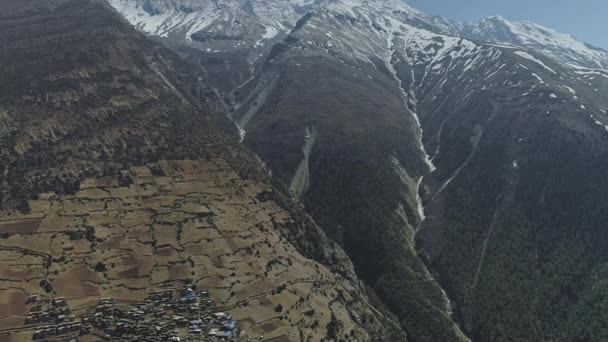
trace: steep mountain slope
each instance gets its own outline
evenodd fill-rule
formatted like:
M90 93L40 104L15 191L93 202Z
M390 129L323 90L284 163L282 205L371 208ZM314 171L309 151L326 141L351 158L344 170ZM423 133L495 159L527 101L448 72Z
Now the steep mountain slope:
M576 281L587 261L575 262L576 267L560 269L559 276L543 270L558 264L523 256L530 246L545 251L566 244L564 253L582 253L581 257L600 268L603 251L570 242L576 239L561 230L551 237L542 221L523 219L513 222L513 217L527 218L516 209L525 204L527 213L552 213L565 210L557 205L550 208L522 196L545 170L562 170L557 177L576 178L576 174L557 165L525 164L527 160L543 160L544 153L558 157L570 143L590 153L580 153L575 163L592 164L600 161L604 152L605 80L603 71L567 68L531 51L487 45L431 32L420 25L412 26L411 14L395 2L335 2L303 19L287 39L270 54L257 88L235 116L247 132L244 142L260 155L279 176L295 182L303 161L309 165L302 199L315 218L350 252L360 274L401 318L403 326L417 339L438 339L451 324L444 322L418 330L418 319L428 322L423 309L414 316L403 316L400 310L424 305L446 310L433 298L434 285L421 284L414 253L407 249L408 230L400 230L406 240L399 241L391 227L399 226L415 230L422 215L416 213L415 186L427 169L424 154L415 151L416 134L383 111L400 84L404 93L403 119L412 119L411 112L417 112L425 129L424 141L438 169L423 183L429 218L419 237L420 245L455 301L457 318L474 340L515 340L570 339L587 334L596 340L601 331L581 332L582 323L566 313L570 305L582 305L581 312L594 311L559 286L560 281L576 288L573 293L593 293L594 280ZM532 240L507 233L510 225L536 237ZM600 233L601 228L585 222L579 226L588 234ZM499 270L494 266L516 255L520 256ZM532 273L522 273L523 264L533 268ZM549 151L535 152L538 146L552 147ZM420 303L417 291L431 301ZM400 113L399 108L387 107L388 113ZM404 187L400 189L395 174L402 178ZM375 87L388 81L389 85L380 91ZM584 182L598 187L603 181ZM551 312L560 312L561 319L552 317ZM552 149L561 140L567 145ZM313 147L306 146L314 136ZM565 221L552 221L562 227ZM450 197L451 192L465 195ZM501 248L515 243L512 249ZM578 213L588 211L579 206Z
M253 337L262 335L283 340L405 340L405 336L391 318L373 307L344 252L328 239L301 209L269 183L271 179L253 156L210 124L217 113L217 98L192 66L182 62L174 53L135 31L102 1L63 0L50 2L1 0L0 5L0 65L0 125L2 210L0 214L0 250L4 262L0 270L0 332L3 340L30 338L40 324L24 323L29 311L37 306L25 300L32 294L63 296L76 317L95 312L101 298L110 297L124 303L139 303L157 289L180 288L189 283L207 288L218 309L230 312ZM44 322L44 329L55 326ZM146 340L157 338L146 334Z
M133 25L142 31L152 35L184 41L232 40L237 41L232 47L243 44L247 44L253 47L261 47L265 41L273 38L278 34L288 32L299 18L314 6L315 0L283 0L272 2L250 0L252 1L226 0L177 1L139 0L135 1L125 0L110 0L109 3L125 16Z
M109 0L108 2L138 29L148 34L156 36L167 45L177 49L183 57L200 66L210 85L228 98L231 90L248 81L271 47L277 42L283 39L301 17L313 8L315 2L311 0L251 1L228 0L174 1L142 0Z
M406 58L404 36L423 40L430 32L404 24L406 9L384 17L397 3L388 3L379 7L372 3L355 7L351 4L334 3L303 18L285 41L275 46L268 58L254 90L233 117L247 132L244 142L260 155L276 175L293 184L301 183L303 166L306 185L297 192L317 221L350 252L360 274L398 315L407 331L417 340L458 339L464 338L449 317L449 305L438 286L416 255L413 240L422 217L417 198L417 189L421 176L433 168L420 146L420 132L415 114L415 97L408 84L401 89L395 73L407 72Z
M605 286L606 238L603 227L606 148L607 76L604 52L537 25L492 18L478 24L461 24L422 13L396 0L335 0L317 3L315 8L300 18L284 40L271 41L249 75L225 93L236 110L230 115L239 125L244 143L258 154L271 170L288 184L328 234L343 245L354 261L358 273L393 311L413 340L465 340L454 320L471 339L482 341L513 340L605 340L603 309ZM449 295L454 309L416 254L416 248Z
M367 37L373 46L384 50L381 56L370 55L375 65L345 56L331 56L327 37L323 31L328 27L324 20L331 19L331 24L342 26L345 22L336 20L331 12L321 12L307 16L292 25L297 29L286 41L273 47L252 78L236 91L237 111L232 114L233 119L246 129L245 143L254 149L278 176L308 199L306 203L315 203L311 210L332 236L353 251L359 271L384 299L390 298L389 306L397 311L404 324L416 330L413 338L430 340L441 338L456 339L462 337L449 316L449 305L439 287L428 273L413 249L414 231L421 221L416 192L420 176L430 168L420 147L420 138L415 116L404 107L404 99L396 78L386 62L390 59L386 38L379 35ZM383 257L376 259L364 258L365 253L381 253ZM249 3L258 13L263 1ZM303 161L301 155L303 146L310 158ZM292 44L294 39L311 45ZM374 139L380 139L374 147L369 143ZM418 312L412 316L407 312L415 308ZM330 84L333 91L328 92L326 84ZM369 230L373 226L379 226L378 231ZM366 68L361 73L353 68ZM348 177L344 177L344 170L349 170ZM351 202L343 201L347 197L353 198ZM369 82L370 77L375 77L374 82ZM332 28L331 33L340 33ZM291 53L297 60L289 58Z
M590 271L604 264L605 254L600 246L602 224L582 219L587 213L596 212L588 201L589 195L600 203L604 191L592 192L583 189L590 185L597 190L604 182L589 175L583 180L573 165L586 170L592 169L605 158L606 142L605 88L607 79L598 71L600 87L585 82L578 70L565 68L539 55L524 51L487 46L479 49L490 58L460 61L454 58L454 47L435 58L435 62L419 69L419 110L425 130L425 144L434 155L437 171L426 178L423 184L428 219L418 237L419 244L435 268L440 270L442 281L458 304L457 313L467 331L475 340L576 340L600 340L601 330L582 331L583 322L567 313L575 305L584 313L596 310L577 298L603 282ZM578 236L591 236L599 244L592 248L585 239ZM562 201L567 198L583 204L574 208ZM568 266L562 260L577 255ZM580 181L574 189L569 184Z

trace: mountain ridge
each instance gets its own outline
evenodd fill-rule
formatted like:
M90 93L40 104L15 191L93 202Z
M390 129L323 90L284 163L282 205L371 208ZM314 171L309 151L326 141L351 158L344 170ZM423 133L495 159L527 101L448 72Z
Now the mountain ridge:
M247 6L235 1L192 1L166 3L172 7L153 7L154 1L110 0L134 26L151 32L176 53L144 60L140 89L160 89L167 99L166 106L135 119L151 122L126 141L144 152L155 149L169 132L169 147L140 161L146 163L153 158L201 158L194 149L202 143L213 152L223 151L234 169L259 173L258 161L237 145L237 139L255 154L271 173L277 189L283 189L274 200L291 208L296 223L276 224L303 255L315 259L356 283L360 278L375 307L386 311L386 321L378 314L369 331L398 323L393 339L423 341L571 340L586 341L607 339L608 334L598 319L607 298L608 237L605 232L607 183L604 174L608 152L608 73L600 68L604 55L576 41L574 49L559 45L560 34L533 25L495 18L464 28L461 24L420 12L397 0L279 1L251 0ZM226 127L234 139L230 140L188 133L212 128L190 110L190 101L209 111L214 123L227 113L238 129ZM182 113L168 126L180 128L174 131L163 128L166 108ZM61 129L45 128L44 141L62 140ZM47 150L41 149L32 165L45 165ZM21 136L18 151L28 151L28 136ZM9 177L7 183L19 190L25 181ZM177 55L190 63L183 69L178 69ZM300 205L281 195L290 189ZM539 46L538 33L553 40ZM87 150L75 150L72 157L87 156ZM125 98L113 98L113 106L118 108ZM0 127L12 122L0 114ZM327 325L327 332L335 331L333 318ZM336 259L346 268L331 268ZM262 203L269 195L258 194Z
M209 321L201 315L227 311L250 336L294 340L306 339L403 340L408 339L390 313L367 296L368 291L356 276L348 257L280 187L254 155L214 125L217 112L224 116L223 106L198 69L180 59L177 53L139 33L103 1L64 0L49 2L27 0L17 3L2 0L0 17L1 71L0 90L0 169L0 252L4 261L0 271L0 339L16 341L48 338L57 334L67 339L64 322L75 325L89 339L99 339L90 333L120 339L162 341L189 336L191 328L177 330L172 327L171 313ZM178 294L188 283L208 290L209 301L193 312ZM131 304L141 309L138 318L109 315L92 319L94 313L104 311L104 303L116 301L115 310ZM158 290L171 291L174 311L148 297ZM49 308L46 302L62 298L64 317L58 317L55 305ZM38 304L27 298L41 298Z
M477 22L459 23L458 34L494 43L525 47L540 52L561 62L586 67L608 69L608 51L591 45L571 36L529 21L512 21L500 16L492 16Z
M249 43L258 46L271 42L277 34L285 35L305 13L329 6L340 6L353 7L374 4L381 6L390 6L394 9L407 13L409 22L418 25L424 25L436 33L450 34L493 43L524 47L538 51L566 63L593 68L608 68L608 52L581 41L567 34L527 21L512 21L500 16L492 16L478 21L462 22L424 13L399 0L349 1L330 0L320 1L285 0L271 4L258 0L250 0L244 3L222 0L223 6L218 6L216 1L202 1L207 4L204 8L193 9L190 5L188 11L180 11L180 4L184 2L175 2L171 7L164 4L164 10L173 11L173 14L163 17L167 13L156 11L145 11L152 0L111 0L110 3L122 13L135 26L147 33L165 37L172 31L180 31L177 39L190 40L193 33L199 30L222 32L226 29L221 26L217 26L207 17L220 18L227 16L225 10L229 9L243 19L248 13L265 27L264 32L254 34L257 38ZM256 32L250 24L247 31ZM170 19L176 16L180 18L175 22Z
M564 299L551 274L541 272L543 267L556 267L548 260L535 267L523 235L545 230L539 221L523 219L519 202L544 213L547 209L522 187L545 169L527 158L551 162L526 142L538 131L537 136L565 149L563 141L575 141L595 152L581 154L580 163L593 163L603 144L606 122L604 89L607 78L594 59L586 59L587 46L578 50L584 54L534 44L534 33L520 32L521 41L514 42L501 37L489 42L473 30L464 36L458 23L419 12L399 1L329 0L294 24L293 29L268 42L261 56L251 61L250 75L227 89L225 101L235 110L229 115L240 126L242 143L257 153L279 179L295 187L307 210L331 237L343 245L354 262L357 272L395 314L412 339L424 341L468 339L487 341L510 339L538 341L548 338L572 338L581 327L576 320L563 318L564 326L557 328L543 307L562 312L568 307L553 302L573 303ZM570 231L564 228L550 238L529 240L544 251L553 243L568 243ZM581 293L588 290L592 280L578 281L569 270L559 275ZM510 273L502 273L496 265L507 260L511 252L521 256L517 263L508 263ZM541 275L531 278L520 265L529 265ZM596 224L583 227L590 234L599 230ZM489 28L513 24L500 19ZM582 312L591 312L586 304L576 303ZM518 241L511 251L503 247L502 242L510 246ZM551 178L535 180L539 183L551 183ZM547 290L536 294L535 284ZM570 67L573 58L582 66ZM519 234L508 236L510 227ZM556 151L543 151L555 158ZM599 253L590 247L588 255ZM539 298L539 305L529 298Z

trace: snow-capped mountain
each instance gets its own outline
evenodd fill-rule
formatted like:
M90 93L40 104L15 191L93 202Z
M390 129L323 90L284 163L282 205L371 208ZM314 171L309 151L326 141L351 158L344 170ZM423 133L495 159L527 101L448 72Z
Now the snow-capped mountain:
M478 22L456 24L457 31L452 31L466 37L497 44L526 47L544 54L562 63L584 67L600 69L608 69L608 51L590 45L581 41L570 35L530 22L514 22L499 16L494 16Z
M314 8L316 0L291 0L269 1L250 0L245 2L237 0L173 0L169 1L155 0L107 0L115 8L138 29L148 34L165 38L170 38L175 41L192 42L232 41L232 47L242 47L257 48L281 33L286 34L303 15Z
M563 34L529 23L513 23L501 18L491 18L478 23L460 23L420 12L399 0L250 1L198 10L200 19L219 18L210 25L162 19L170 24L148 25L161 17L138 0L110 0L132 23L153 34L157 27L203 53L196 59L210 84L217 86L240 130L242 142L255 152L285 184L291 184L297 197L334 240L345 245L360 275L400 319L400 323L415 341L467 341L466 335L478 341L511 340L573 340L573 332L552 321L546 310L560 310L560 317L572 317L567 311L572 297L561 298L559 283L544 271L560 267L555 258L538 258L538 251L556 251L582 240L563 226L573 227L580 217L596 217L582 205L571 211L569 205L602 203L602 193L608 193L605 176L608 148L608 76L605 51L591 47ZM602 219L576 228L576 233L592 235L603 229ZM590 202L579 192L566 193L572 181L596 198ZM250 54L246 71L230 58L243 54ZM594 286L592 278L576 284L577 295ZM529 269L544 289L527 283ZM587 175L577 174L582 169L593 175L593 185L586 184ZM582 277L565 269L561 279ZM231 27L240 27L238 38L228 31ZM563 230L544 230L548 222ZM422 262L419 253L424 257L433 273ZM576 246L586 253L594 249Z
M265 25L281 30L288 31L292 29L296 23L302 16L318 7L321 1L322 0L279 0L271 1L249 0L242 3L244 8L244 9L253 14Z
M146 33L179 41L190 42L194 39L205 44L204 49L221 52L231 48L257 49L275 41L275 36L284 37L306 13L325 8L356 7L380 8L386 16L399 16L402 22L431 32L463 37L495 44L524 47L544 54L562 63L587 68L608 69L608 52L585 43L570 35L530 22L521 22L511 21L499 16L492 17L476 22L463 23L424 13L398 0L272 0L173 0L169 1L151 0L107 0L114 7L137 28ZM212 44L218 41L228 42L228 44Z
M138 29L149 34L161 37L167 37L171 34L181 33L185 38L190 39L192 34L198 31L204 30L227 33L236 31L240 31L238 27L237 19L246 15L241 10L239 0L207 0L203 1L187 0L168 1L154 0L107 0L115 8Z

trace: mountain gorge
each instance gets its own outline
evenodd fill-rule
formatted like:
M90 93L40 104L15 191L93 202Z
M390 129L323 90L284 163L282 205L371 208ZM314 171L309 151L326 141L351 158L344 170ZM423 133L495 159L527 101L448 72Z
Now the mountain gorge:
M368 295L347 256L268 175L268 170L234 138L226 136L213 124L226 116L221 103L195 67L181 60L174 52L140 34L103 1L33 1L0 1L1 82L0 98L2 162L0 228L0 340L19 341L75 338L93 341L103 339L166 341L185 336L193 328L172 325L171 310L149 298L160 291L176 292L187 285L208 291L209 298L193 312L210 324L214 323L203 313L227 311L249 337L283 340L407 340L393 316ZM137 315L118 316L118 307L136 305ZM184 309L182 298L174 315L192 315L190 301Z
M216 291L224 307L238 307L240 317L260 317L246 323L250 330L286 340L385 341L600 341L608 339L606 325L608 236L605 227L608 155L608 52L537 24L492 17L476 23L462 23L420 12L399 0L122 0L54 1L47 5L28 0L19 5L0 0L7 13L0 16L3 72L0 123L4 173L0 175L7 242L21 239L14 227L26 220L75 214L100 203L88 203L90 188L110 193L94 200L125 202L153 215L138 230L149 231L152 242L167 223L168 210L179 213L180 239L163 238L144 254L157 260L150 276L135 280L112 271L96 282L101 294L115 294L121 286L139 290L163 282L189 281L202 275L201 285ZM188 270L163 279L167 247L180 255L172 263L190 259ZM54 284L84 265L89 268L100 259L95 253L80 265L66 264L44 279ZM192 211L180 209L194 200L215 211L206 225L194 224ZM5 299L31 292L40 279L32 277L27 288L5 291ZM101 233L120 223L87 217ZM253 250L260 260L246 267L237 267ZM108 217L133 215L130 209L108 210ZM217 231L192 242L202 228ZM228 246L211 255L192 247L198 243L203 251ZM99 234L99 244L108 245L112 236ZM279 303L289 311L272 314ZM147 241L124 228L131 239ZM72 208L72 212L56 212L58 207ZM5 321L24 315L15 311ZM69 223L58 231L74 229ZM273 294L257 302L269 290Z
M474 340L599 340L602 329L586 331L569 309L575 306L588 317L600 295L601 278L590 277L602 268L601 219L589 221L580 218L600 211L602 179L591 179L590 170L600 170L606 144L606 52L536 24L512 22L497 16L475 23L460 23L422 13L399 1L326 1L310 3L304 15L299 2L280 2L283 12L255 11L267 1L250 0L240 9L265 26L280 13L300 14L273 26L274 38L260 41L254 58L246 59L250 72L230 89L221 91L242 136L243 143L259 155L277 177L284 180L328 234L346 248L359 274L399 318L404 328L414 340L464 340L461 329ZM154 16L127 17L135 26L153 21ZM240 43L221 51L202 46L209 54L236 52ZM577 202L576 209L565 201Z

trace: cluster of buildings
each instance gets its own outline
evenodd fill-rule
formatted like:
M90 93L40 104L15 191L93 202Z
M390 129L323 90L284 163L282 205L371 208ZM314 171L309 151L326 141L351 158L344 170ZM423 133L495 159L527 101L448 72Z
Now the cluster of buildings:
M27 301L32 307L25 321L26 325L33 325L37 327L33 335L33 339L43 339L54 336L80 332L81 330L81 322L76 320L64 298L44 299L37 295L33 295Z
M227 313L214 311L215 304L206 290L195 291L190 285L180 290L172 288L163 289L149 293L143 303L131 304L119 304L116 300L108 298L100 300L94 311L83 316L76 320L65 300L61 298L46 301L47 310L42 310L42 305L32 304L39 301L37 296L30 297L30 304L34 305L27 319L27 324L36 325L33 339L43 340L53 336L70 334L79 335L88 335L92 334L101 339L111 340L163 342L168 341L209 341L238 339L240 335L239 324Z

